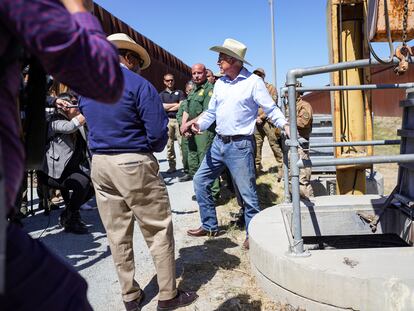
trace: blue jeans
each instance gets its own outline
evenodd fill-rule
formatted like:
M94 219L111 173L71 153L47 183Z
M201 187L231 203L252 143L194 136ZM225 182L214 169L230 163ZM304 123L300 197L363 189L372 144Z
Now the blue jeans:
M200 215L203 229L210 231L218 231L217 215L213 198L211 194L211 186L215 179L219 177L226 166L232 175L233 181L239 190L242 199L244 203L246 230L248 233L248 227L252 217L260 211L257 197L254 158L255 154L254 149L255 148L253 136L243 136L230 141L226 143L216 136L193 179L194 188L197 200L200 210Z

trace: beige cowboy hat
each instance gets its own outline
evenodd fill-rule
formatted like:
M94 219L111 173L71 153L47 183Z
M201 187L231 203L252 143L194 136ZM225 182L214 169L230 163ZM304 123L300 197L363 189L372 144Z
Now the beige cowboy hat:
M150 56L149 55L147 51L140 45L135 42L132 38L127 35L123 33L116 33L107 37L107 40L111 42L119 49L124 49L132 51L138 54L143 61L144 62L142 66L141 65L141 70L148 68L151 62Z
M244 59L247 49L247 47L242 43L234 39L228 38L226 38L222 46L214 46L209 49L211 50L220 53L222 53L239 60L246 64L251 65L251 64Z

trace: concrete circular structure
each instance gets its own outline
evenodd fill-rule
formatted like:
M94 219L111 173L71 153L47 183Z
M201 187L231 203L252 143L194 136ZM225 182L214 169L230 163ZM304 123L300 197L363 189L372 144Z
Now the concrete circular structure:
M293 257L289 255L289 241L283 211L291 208L290 204L283 204L267 209L255 216L249 226L250 255L252 268L255 272L258 283L274 300L310 311L333 310L362 310L366 311L393 310L414 310L414 270L412 266L414 262L414 251L413 247L392 248L314 250L309 257ZM303 207L302 221L306 224L307 211L311 215L317 215L313 207L318 205L351 206L357 203L358 198L332 196L315 203L311 210ZM377 200L381 202L381 198L373 196L366 196L364 204L368 206ZM399 218L398 222L402 223L403 233L411 232L411 222L406 223ZM325 217L323 211L312 221L318 223L318 219ZM364 224L359 224L361 230L365 230ZM367 206L359 206L360 210ZM322 224L322 235L324 229Z

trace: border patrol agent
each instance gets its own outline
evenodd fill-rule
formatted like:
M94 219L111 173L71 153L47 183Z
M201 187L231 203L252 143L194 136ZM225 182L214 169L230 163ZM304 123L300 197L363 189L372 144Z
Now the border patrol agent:
M296 106L297 118L297 125L299 136L309 141L310 135L312 131L313 111L311 105L300 96L298 99ZM299 178L300 188L300 195L303 197L310 197L314 196L313 190L310 183L311 177L311 167L306 167L308 168L301 169ZM298 150L299 158L305 160L309 160L309 143L305 146L301 146Z
M207 110L213 91L214 86L207 81L206 70L205 66L201 64L195 64L192 68L192 73L194 85L193 89L187 97L187 104L184 111L182 121L183 125L189 121L196 119L205 111ZM188 136L188 148L189 152L188 154L189 174L192 178L200 166L208 149L211 145L215 136L215 123L213 123L204 132L199 135ZM213 197L215 200L219 200L220 191L218 178L213 184L211 188Z
M277 177L280 182L283 175L282 173L283 153L281 147L281 142L280 129L279 129L271 123L261 107L259 107L258 111L258 115L256 121L256 126L254 136L255 136L256 146L255 160L256 172L259 173L262 169L262 149L265 137L267 137L268 141L273 153L276 160L277 172ZM274 102L277 103L277 92L275 88L272 84L265 82L265 85ZM252 72L264 80L265 76L265 71L261 68L257 68Z

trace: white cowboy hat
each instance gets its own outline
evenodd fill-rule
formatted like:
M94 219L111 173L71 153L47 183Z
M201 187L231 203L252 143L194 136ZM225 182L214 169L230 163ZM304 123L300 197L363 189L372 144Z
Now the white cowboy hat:
M107 40L111 42L119 49L124 49L132 51L138 54L143 61L144 62L142 66L141 65L141 70L148 68L151 62L151 61L150 57L148 53L142 46L138 44L131 38L127 35L123 33L116 33L107 37Z
M246 64L251 65L251 64L244 59L247 49L247 47L242 43L236 40L230 38L226 38L222 46L214 46L209 49L211 50L220 53L222 53L239 60Z

